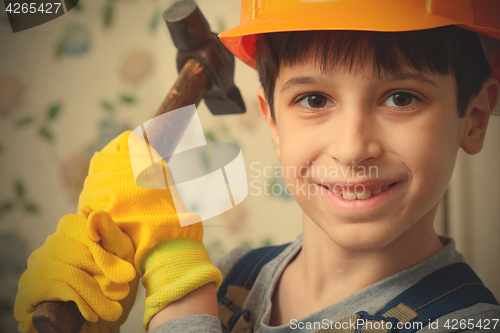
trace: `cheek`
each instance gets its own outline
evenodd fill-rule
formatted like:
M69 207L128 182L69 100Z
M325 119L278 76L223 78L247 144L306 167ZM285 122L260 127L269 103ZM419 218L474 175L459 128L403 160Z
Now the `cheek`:
M400 147L401 158L411 173L412 180L420 192L429 195L429 190L433 188L435 195L430 195L429 199L433 200L441 196L447 186L453 172L458 148L458 128L450 123L445 123L438 121L432 122L428 121L420 125L414 125L411 129L407 129L399 141ZM421 191L425 189L428 191Z
M309 169L319 154L321 149L315 134L308 131L306 127L299 127L290 122L281 127L284 130L280 132L280 141L281 163L283 170L284 179L290 192L298 204L302 206L306 204L310 198L310 192L315 193L319 190L310 185L305 177Z
M281 122L280 141L281 162L284 167L285 165L298 168L302 166L303 169L311 165L320 147L318 144L316 133L306 126L295 123L293 121ZM293 174L289 176L293 178Z

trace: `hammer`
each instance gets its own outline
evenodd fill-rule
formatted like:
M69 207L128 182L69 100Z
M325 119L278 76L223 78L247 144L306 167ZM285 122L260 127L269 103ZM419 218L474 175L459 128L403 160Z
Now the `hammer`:
M179 76L157 111L154 120L148 127L148 141L155 140L155 146L167 147L168 152L173 152L186 128L192 115L177 117L174 122L163 117L156 117L173 110L193 104L198 105L202 98L213 115L219 115L245 113L245 106L239 90L234 84L234 57L211 31L208 23L195 3L190 0L186 0L175 4L165 11L163 16L178 52L176 60ZM39 333L79 333L85 321L74 302L48 301L39 304L32 318L33 324Z

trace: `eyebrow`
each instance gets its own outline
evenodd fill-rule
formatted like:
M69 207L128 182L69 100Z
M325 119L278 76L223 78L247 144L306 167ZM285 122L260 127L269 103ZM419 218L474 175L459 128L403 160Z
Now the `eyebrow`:
M416 74L408 73L397 73L399 74L389 75L388 74L387 79L396 81L411 80L417 81L421 83L431 85L438 88L440 87L437 83L427 77Z
M327 80L320 77L304 76L299 76L291 79L286 82L281 89L279 93L282 93L296 85L305 85L324 84L328 84ZM397 73L399 74L389 75L385 79L396 81L412 80L417 81L421 83L430 85L439 88L440 86L435 82L427 77L416 74L408 73Z
M299 76L291 79L286 82L283 86L280 91L280 93L282 93L296 85L306 85L323 84L327 84L328 82L327 80L319 77L305 76Z

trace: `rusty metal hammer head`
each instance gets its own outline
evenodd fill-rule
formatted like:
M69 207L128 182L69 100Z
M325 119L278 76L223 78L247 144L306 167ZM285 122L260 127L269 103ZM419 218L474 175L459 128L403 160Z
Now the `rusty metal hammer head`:
M179 72L189 58L196 58L203 64L206 74L210 81L211 87L204 96L205 102L209 109L214 115L244 113L245 111L245 106L239 90L234 84L234 57L220 41L216 34L212 33L209 25L194 1L189 0L179 2L170 7L163 15L171 35L174 43L178 50L177 57L177 67Z

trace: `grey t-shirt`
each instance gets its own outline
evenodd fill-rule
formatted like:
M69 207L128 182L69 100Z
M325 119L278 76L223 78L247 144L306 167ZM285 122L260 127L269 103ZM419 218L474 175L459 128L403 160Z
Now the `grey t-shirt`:
M441 237L441 241L445 246L442 250L426 260L410 268L377 282L342 300L321 310L286 325L270 327L271 299L278 280L287 265L302 248L302 235L291 244L279 255L263 267L255 283L244 304L243 308L248 309L252 315L255 333L274 333L297 332L312 333L324 327L325 321L335 321L360 311L365 311L371 314L379 313L386 304L402 292L426 276L443 267L451 264L464 261L463 256L456 251L454 242L451 238ZM500 332L500 306L481 303L444 316L433 322L433 327L425 326L420 332ZM221 333L221 325L218 318L207 315L194 315L175 319L167 322L156 328L152 333L184 333L188 332ZM251 249L237 248L221 258L217 265L225 277L237 261ZM461 329L460 321L462 318L469 325L474 324L474 329ZM484 324L489 322L489 329L485 329Z

